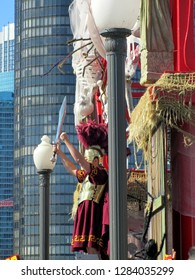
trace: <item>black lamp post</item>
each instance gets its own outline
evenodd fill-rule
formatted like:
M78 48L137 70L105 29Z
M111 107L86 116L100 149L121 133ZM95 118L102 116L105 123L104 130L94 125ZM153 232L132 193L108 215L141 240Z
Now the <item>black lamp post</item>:
M100 33L105 39L105 44L107 64L108 90L108 141L109 163L109 182L110 216L110 258L113 260L120 260L127 259L128 255L127 244L127 196L126 161L126 122L125 113L126 109L125 96L125 61L127 53L127 42L126 37L131 34L130 28L132 28L138 17L140 0L106 0L92 0L91 5L93 16Z
M39 256L40 260L49 260L49 191L50 179L50 175L55 165L55 161L53 164L50 160L53 154L52 144L51 146L50 141L50 140L48 136L45 135L41 138L42 142L37 147L34 151L33 157L35 165L37 169L37 173L39 174L40 201L39 220L40 225L39 226Z

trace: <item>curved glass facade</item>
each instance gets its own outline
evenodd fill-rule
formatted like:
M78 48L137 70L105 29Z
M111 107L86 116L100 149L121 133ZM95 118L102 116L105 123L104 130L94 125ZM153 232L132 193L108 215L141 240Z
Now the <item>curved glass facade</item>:
M65 57L72 50L65 45L68 40L72 39L72 35L69 24L68 8L70 4L71 0L66 1L62 0L15 0L15 7L15 108L15 135L14 174L15 180L14 195L15 199L14 220L14 252L19 253L22 259L28 260L39 259L39 184L38 175L33 160L33 152L35 148L41 141L41 137L46 134L50 137L51 141L55 140L58 118L58 113L63 99L66 94L67 98L67 114L65 120L64 130L68 133L72 142L77 146L77 138L75 134L73 108L75 92L75 77L72 71L71 60L66 63L63 70L66 74L62 74L55 66L52 70L53 65ZM66 172L59 158L50 178L50 259L73 259L74 255L70 251L70 243L72 231L72 223L69 219L72 205L72 194L75 188L76 182L74 178Z

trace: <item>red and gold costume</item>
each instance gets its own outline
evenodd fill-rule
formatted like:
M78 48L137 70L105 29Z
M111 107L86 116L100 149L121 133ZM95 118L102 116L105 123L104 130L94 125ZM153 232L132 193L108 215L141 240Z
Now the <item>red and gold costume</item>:
M101 254L102 258L107 258L108 241L109 237L108 226L109 222L108 203L108 174L106 170L101 166L96 167L91 164L91 170L88 175L84 170L77 170L77 177L79 184L77 189L78 193L77 202L77 209L76 214L74 220L74 226L72 240L71 244L72 248L72 251L82 251L87 252L86 248L92 247L98 250Z

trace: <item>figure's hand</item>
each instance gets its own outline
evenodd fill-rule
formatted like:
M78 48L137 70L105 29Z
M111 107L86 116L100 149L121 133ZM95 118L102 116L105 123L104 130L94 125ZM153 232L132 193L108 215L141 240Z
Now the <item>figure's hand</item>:
M53 143L53 152L57 154L61 151L60 146L60 144L59 143L55 143L54 145Z
M57 144L53 144L52 146L54 154L55 153L57 153Z
M69 139L67 134L65 133L67 132L62 132L60 136L60 139L64 142L68 141Z
M53 143L52 147L53 149L53 155L50 160L51 160L52 163L55 163L56 161L56 154L59 154L60 149L59 144L60 143Z

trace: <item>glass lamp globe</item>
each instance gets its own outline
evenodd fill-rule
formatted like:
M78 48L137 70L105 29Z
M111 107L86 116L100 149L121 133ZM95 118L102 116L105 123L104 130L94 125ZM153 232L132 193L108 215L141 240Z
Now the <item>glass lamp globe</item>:
M97 27L100 33L108 29L119 28L132 29L136 21L139 14L140 4L140 0L91 0L91 8L94 19Z
M44 135L41 139L41 143L38 145L34 151L33 156L34 163L38 171L39 170L53 170L53 169L55 166L55 162L51 162L51 160L53 153L53 148L51 144L50 143L50 138L46 135Z

